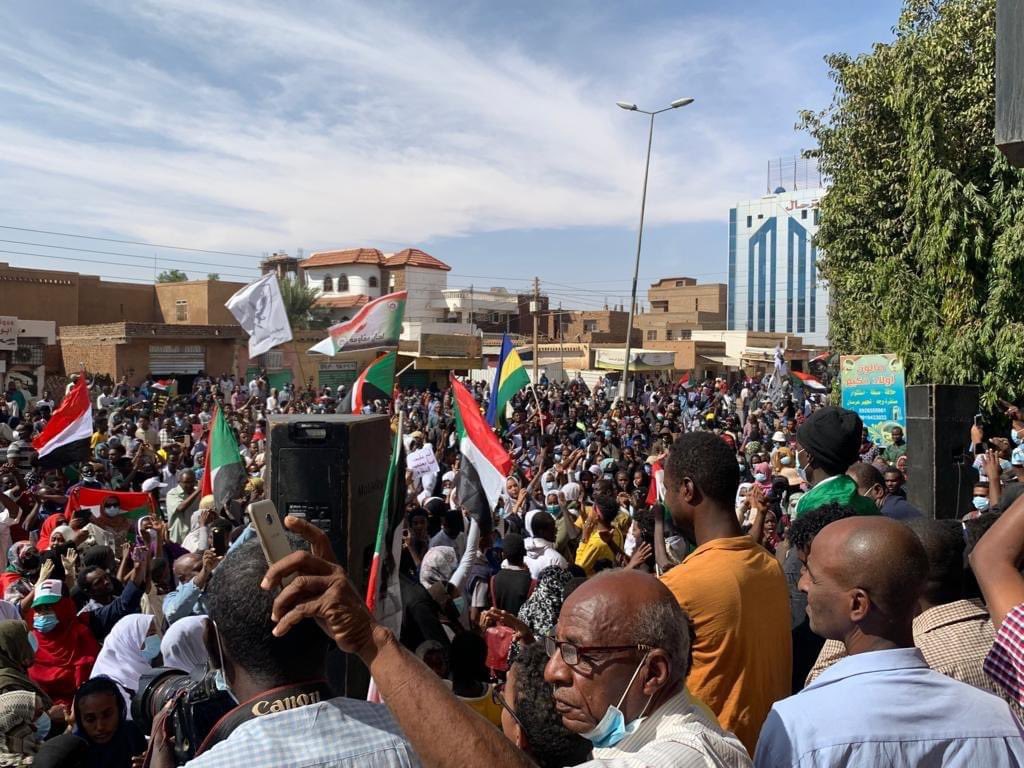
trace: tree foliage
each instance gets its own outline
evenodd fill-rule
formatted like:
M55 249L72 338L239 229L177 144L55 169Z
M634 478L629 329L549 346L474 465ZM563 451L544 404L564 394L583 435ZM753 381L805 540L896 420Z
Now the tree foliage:
M188 280L188 277L186 273L177 269L169 269L160 273L157 278L157 282L162 283L184 282Z
M221 278L219 273L207 273L207 281L219 281Z
M304 284L297 279L287 278L279 281L281 295L291 327L295 329L314 329L327 327L330 323L327 313L321 308L314 305L320 293L317 288Z
M854 58L840 53L825 58L837 87L831 107L820 113L802 112L801 125L817 142L820 169L832 182L824 201L818 243L824 254L821 272L831 291L830 331L832 346L841 353L895 352L904 359L909 382L976 383L982 386L983 402L991 407L999 396L1011 399L1024 395L1024 306L1019 291L1024 282L1024 174L1009 166L994 144L995 0L906 0L892 43L876 45L871 53Z

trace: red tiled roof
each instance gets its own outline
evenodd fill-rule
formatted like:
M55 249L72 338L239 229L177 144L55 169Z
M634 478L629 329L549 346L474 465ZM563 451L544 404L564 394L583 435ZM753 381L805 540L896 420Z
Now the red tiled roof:
M300 263L303 268L352 264L359 264L382 265L385 260L380 250L371 248L357 248L353 249L319 252L315 253Z
M438 269L446 271L450 271L451 267L421 250L413 248L408 248L393 254L385 259L384 267L410 266Z
M319 297L315 302L316 306L328 309L349 309L363 306L370 300L369 296L361 294L335 297L323 296Z

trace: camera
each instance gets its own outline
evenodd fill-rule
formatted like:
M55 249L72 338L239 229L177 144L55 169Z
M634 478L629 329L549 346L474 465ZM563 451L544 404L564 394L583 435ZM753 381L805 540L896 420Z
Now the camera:
M194 677L180 670L168 668L157 668L142 675L131 708L132 717L146 733L151 731L153 720L168 702L174 702L167 724L168 733L174 737L175 763L182 765L194 758L200 746L219 719L235 707L235 702L229 694L217 687L212 671L200 678Z

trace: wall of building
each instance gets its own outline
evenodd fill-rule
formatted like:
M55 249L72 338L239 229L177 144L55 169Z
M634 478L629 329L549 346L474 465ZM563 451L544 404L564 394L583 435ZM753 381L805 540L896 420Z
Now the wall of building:
M158 320L152 285L109 282L94 276L83 275L79 279L78 316L75 324L109 323L122 321L141 322L153 322Z
M819 256L814 240L820 221L819 202L825 193L824 189L807 189L794 192L783 192L739 203L729 212L729 297L727 305L727 329L800 334L811 344L827 344L828 324L828 294L826 286L820 281L818 269Z
M698 284L694 278L666 278L651 286L648 291L648 299L651 313L665 312L695 315L699 312L720 316L724 320L726 316L728 289L727 285L719 283Z
M343 265L312 267L303 270L307 284L315 286L323 292L325 296L364 295L375 297L383 295L381 287L384 281L381 268L371 264L347 264ZM348 279L348 290L338 290L338 279L343 275ZM324 279L327 275L332 278L333 287L332 291L324 291ZM370 278L376 278L377 287L370 287Z
M628 312L615 310L599 310L574 313L567 318L568 322L564 328L565 341L589 343L625 343L629 317ZM631 344L638 347L642 346L643 337L641 331L634 325Z
M400 272L404 273L404 290L409 291L406 303L405 316L406 321L419 321L442 320L444 316L442 291L447 287L447 272L443 270L409 266L395 270L396 275Z

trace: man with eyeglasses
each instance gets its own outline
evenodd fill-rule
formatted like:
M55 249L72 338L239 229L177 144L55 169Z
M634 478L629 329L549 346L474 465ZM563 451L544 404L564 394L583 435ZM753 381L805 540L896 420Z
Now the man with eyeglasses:
M647 765L681 768L702 768L708 765L745 768L751 763L742 743L720 727L711 713L688 694L684 683L689 666L690 646L689 620L667 588L652 576L635 571L615 571L598 575L577 588L564 602L554 636L543 640L550 657L543 676L554 688L555 708L567 729L588 739L594 745L593 758L582 766L618 768ZM304 619L313 617L343 651L358 655L368 667L381 694L424 765L503 768L537 765L509 740L496 739L491 725L454 697L444 683L399 643L391 631L375 622L334 557L325 533L300 518L285 517L286 527L311 543L311 551L295 552L269 568L262 587L274 591L290 573L297 577L282 589L274 603L275 635L282 636ZM436 738L439 733L459 734L457 755L448 740Z

